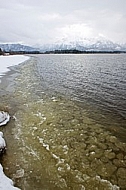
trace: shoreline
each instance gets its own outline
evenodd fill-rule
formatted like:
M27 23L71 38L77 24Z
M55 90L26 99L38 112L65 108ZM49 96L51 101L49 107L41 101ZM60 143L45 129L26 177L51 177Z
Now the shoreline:
M7 56L0 56L0 65L2 65L2 67L0 69L0 78L3 76L9 71L12 66L19 65L19 64L24 62L29 59L29 57L25 55L11 55Z
M14 69L13 71L13 67L28 60L30 58L27 56L16 56L12 55L14 56L5 56L7 57L0 56L0 63L5 65L1 68L0 73L0 85L1 89L0 94L1 99L0 106L0 111L6 111L10 114L10 118L12 114L13 116L13 113L10 113L8 106L9 104L9 96L11 96L11 93L14 89L14 79L18 74ZM14 186L14 182L8 177L6 175L3 170L4 170L2 165L1 165L3 158L4 160L5 155L3 153L0 158L0 180L1 188L5 190L9 190L7 189L14 190L19 190L19 188L15 187ZM3 134L4 132L4 136L3 138L7 145L7 148L9 142L11 143L9 139L11 139L11 130L9 127L9 123L5 124L7 125L0 126L1 129L0 130ZM8 104L6 101L8 98ZM12 122L10 121L9 121L10 123Z

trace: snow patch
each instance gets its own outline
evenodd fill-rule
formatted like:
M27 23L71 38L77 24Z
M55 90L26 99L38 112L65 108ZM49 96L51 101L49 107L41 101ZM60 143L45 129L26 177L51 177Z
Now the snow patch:
M108 186L109 184L110 189L113 190L119 190L120 188L116 185L112 185L112 183L107 180L102 179L100 176L96 176L96 180L99 181L106 183Z
M19 188L12 186L14 185L12 180L9 178L4 174L2 165L0 163L0 189L3 190L20 190Z
M0 126L6 125L9 121L10 119L10 117L8 113L3 111L0 111Z
M44 148L47 148L45 149L49 151L50 149L48 144L44 143L44 139L39 137L39 141L42 145Z
M0 77L2 77L5 73L9 71L9 67L16 65L18 65L18 64L23 62L29 59L29 57L28 56L20 55L10 55L8 56L0 56Z
M3 133L1 131L0 134L0 154L2 154L6 147L6 145L5 141L3 137Z

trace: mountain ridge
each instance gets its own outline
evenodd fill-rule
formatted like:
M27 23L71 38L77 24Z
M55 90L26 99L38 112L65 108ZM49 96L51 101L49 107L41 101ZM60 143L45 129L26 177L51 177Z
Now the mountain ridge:
M31 53L36 51L42 53L49 51L62 50L75 50L75 49L79 51L89 51L87 52L94 51L100 51L98 52L107 51L126 51L126 44L121 44L115 43L109 40L107 40L103 38L89 38L91 39L86 38L82 38L74 40L73 41L68 39L63 38L63 39L51 44L37 45L32 47L32 46L25 45L17 43L18 44L13 44L8 43L4 44L0 44L0 48L5 51L7 52L11 51L18 52L29 52Z
M66 39L62 39L61 41L56 42L52 44L47 44L40 46L40 48L42 51L46 51L63 50L68 50L75 49L81 51L126 51L126 44L121 44L115 43L109 40L107 40L103 38L85 38L79 38L81 39L71 41Z
M5 44L0 44L0 48L4 51L7 52L29 52L38 51L38 49L27 45L23 45L18 43L16 44L17 43L12 44L14 43L3 43Z

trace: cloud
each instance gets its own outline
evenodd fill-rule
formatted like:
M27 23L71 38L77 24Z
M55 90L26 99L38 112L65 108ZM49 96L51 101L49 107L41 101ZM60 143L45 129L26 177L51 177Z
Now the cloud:
M1 2L0 11L0 17L1 29L0 42L20 42L31 45L37 44L41 44L53 42L61 38L67 37L70 39L74 39L80 37L96 37L102 35L114 41L118 41L120 42L125 41L126 37L126 13L125 15L126 9L126 0L110 0L103 1L99 0L93 1L95 0L77 0L79 1L73 0L51 0L47 1L41 0L13 0L9 1L5 0Z
M71 40L75 40L79 38L88 37L93 37L93 29L91 28L85 24L73 24L71 25L67 25L61 28L59 28L57 29L57 33L60 34L57 38L66 38L70 40L71 42Z

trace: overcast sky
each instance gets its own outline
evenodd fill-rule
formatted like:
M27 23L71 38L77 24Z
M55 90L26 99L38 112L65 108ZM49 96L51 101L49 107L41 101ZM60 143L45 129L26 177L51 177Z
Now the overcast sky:
M4 0L0 0L0 43L20 43L28 45L43 44L51 43L65 38L73 40L82 37L90 37L104 37L115 42L126 42L126 0Z

